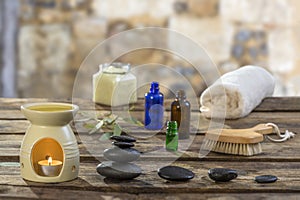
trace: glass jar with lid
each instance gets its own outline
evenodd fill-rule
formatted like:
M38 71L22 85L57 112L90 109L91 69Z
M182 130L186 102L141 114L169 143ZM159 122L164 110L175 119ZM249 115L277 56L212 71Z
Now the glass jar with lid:
M117 106L124 105L136 102L137 100L136 89L137 91L137 82L136 78L130 71L130 64L117 62L115 63L105 63L99 65L99 71L93 75L93 101L100 104L112 106Z

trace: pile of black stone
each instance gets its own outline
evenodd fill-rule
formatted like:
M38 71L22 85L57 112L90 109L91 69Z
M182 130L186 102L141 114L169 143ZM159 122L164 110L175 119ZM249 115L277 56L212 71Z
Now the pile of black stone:
M99 174L108 178L119 179L132 179L138 177L142 171L140 167L130 162L138 160L140 156L140 152L133 148L136 141L136 139L128 136L113 136L109 139L113 140L113 147L109 148L110 149L105 149L103 154L104 158L108 160L101 163L97 166L97 171Z

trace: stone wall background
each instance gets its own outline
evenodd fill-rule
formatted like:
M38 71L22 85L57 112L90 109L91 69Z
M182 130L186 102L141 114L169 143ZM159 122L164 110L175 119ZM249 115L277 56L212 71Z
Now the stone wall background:
M133 28L151 26L169 28L185 35L203 46L222 73L230 71L247 64L254 64L262 66L274 73L277 79L276 95L300 95L300 58L298 54L300 47L300 1L296 0L125 0L21 0L19 7L19 29L17 39L17 75L16 93L18 97L32 97L71 98L74 79L82 61L97 44L116 33ZM132 63L137 65L150 62L165 64L176 68L190 79L198 95L206 86L202 80L188 63L157 51L144 50L139 52L134 56L123 56L118 60ZM170 84L176 84L176 80L170 80Z

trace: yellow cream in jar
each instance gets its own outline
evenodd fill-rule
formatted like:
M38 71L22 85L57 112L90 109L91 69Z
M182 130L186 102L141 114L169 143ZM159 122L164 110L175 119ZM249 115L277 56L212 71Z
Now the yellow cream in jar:
M130 71L130 65L122 63L107 63L99 65L99 72L93 75L93 101L102 104L112 106L118 106L136 102L137 100L136 90L137 86L137 82L136 78Z

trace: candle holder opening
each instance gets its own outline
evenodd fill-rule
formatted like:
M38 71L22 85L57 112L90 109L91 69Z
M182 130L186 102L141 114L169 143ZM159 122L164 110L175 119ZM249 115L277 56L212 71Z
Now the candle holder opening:
M31 162L35 171L38 175L43 176L50 177L57 176L60 174L63 164L64 157L62 148L61 147L58 142L53 139L49 138L44 138L36 143L32 149Z

